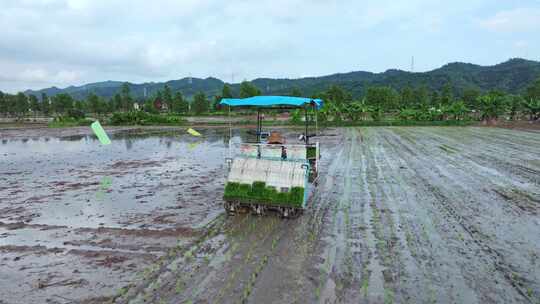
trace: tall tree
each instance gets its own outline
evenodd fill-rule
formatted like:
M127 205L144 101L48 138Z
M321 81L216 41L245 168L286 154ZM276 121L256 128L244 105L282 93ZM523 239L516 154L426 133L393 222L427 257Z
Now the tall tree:
M177 93L176 91L173 101L173 108L172 110L177 113L187 113L189 110L189 105L187 101L184 98L181 92L179 90Z
M539 120L540 118L540 99L531 99L529 100L525 100L523 106L525 110L525 113L529 115L529 119L532 120Z
M132 107L132 99L130 93L130 88L128 83L126 81L122 86L121 91L122 105L122 109L125 111L129 111Z
M231 98L233 97L231 88L230 87L228 84L224 84L223 88L222 89L221 97L224 98Z
M251 97L253 96L257 96L261 94L261 92L256 86L249 82L245 81L243 81L240 86L240 97L243 98Z
M123 105L122 96L118 93L114 95L111 101L112 105L113 111L122 111L123 107Z
M446 83L443 87L441 93L440 101L441 105L448 106L452 103L453 100L452 87L450 83Z
M534 82L527 88L525 96L524 96L527 101L536 100L540 100L540 78L539 78Z
M393 89L386 86L380 87L369 87L367 91L365 99L367 104L371 106L375 109L379 109L383 111L392 111L397 110L398 106L399 96L397 92Z
M512 120L516 120L519 118L519 114L523 111L524 104L524 100L522 96L518 95L510 95L507 102L508 104L508 110L510 117Z
M208 102L206 98L206 95L201 91L194 96L193 104L192 105L192 109L195 114L199 114L203 113L208 112Z
M351 93L345 90L340 86L336 85L332 85L325 91L324 96L325 94L324 98L330 102L331 102L337 105L337 106L341 106L342 104L347 103L352 101L352 97Z
M507 100L503 92L497 91L491 91L487 94L483 95L478 98L480 109L482 113L482 119L486 122L496 122L501 115L506 112L507 106Z
M434 106L438 106L440 102L440 100L438 92L435 90L434 90L431 95L430 102L431 105Z
M291 91L290 96L296 97L300 97L302 96L302 92L299 87L294 87Z
M100 111L100 103L99 98L96 94L92 92L87 97L87 104L90 112L93 113L98 114ZM118 98L120 98L120 97L117 93Z
M30 110L31 110L34 116L35 117L40 110L41 110L40 105L36 96L32 94L31 93L28 97Z
M157 109L155 108L154 103L154 99L150 98L149 98L144 101L144 103L143 110L148 113L157 114L159 113Z
M80 100L76 100L74 104L74 109L80 112L85 112L86 108L85 106L86 106L84 101Z
M0 114L6 114L7 112L7 108L6 95L2 92L0 90Z
M16 95L16 102L15 109L16 113L20 116L24 116L29 109L29 106L28 99L24 93L20 92Z
M41 108L43 115L48 116L50 113L50 100L47 95L46 93L42 93L41 96Z
M64 114L69 110L73 108L73 99L70 94L65 93L61 93L53 97L53 101L52 105L54 110L57 114Z
M412 89L409 85L407 85L401 90L400 95L400 107L403 108L407 108L411 107L416 103L414 93Z
M420 109L424 109L428 107L429 105L429 92L428 88L424 85L422 85L414 90L413 93L413 97L414 103L413 107Z
M472 109L477 109L478 107L477 101L479 96L480 96L480 91L474 88L468 88L463 91L463 100L466 105L467 106Z
M173 98L172 93L170 87L166 84L164 87L163 95L163 99L162 101L166 106L169 112L170 111L171 111L173 107Z

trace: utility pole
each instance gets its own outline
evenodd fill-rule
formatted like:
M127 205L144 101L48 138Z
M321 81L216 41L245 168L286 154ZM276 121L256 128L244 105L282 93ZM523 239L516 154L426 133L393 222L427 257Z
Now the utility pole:
M414 72L414 56L412 56L411 61L411 72Z

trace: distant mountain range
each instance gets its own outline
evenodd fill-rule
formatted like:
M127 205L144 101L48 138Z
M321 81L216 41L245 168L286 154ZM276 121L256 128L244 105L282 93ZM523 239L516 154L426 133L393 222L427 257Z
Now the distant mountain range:
M414 87L424 85L433 90L439 90L450 81L457 96L461 95L464 89L472 88L484 91L496 89L515 94L523 92L528 85L540 76L540 62L516 58L491 66L483 66L461 62L450 63L432 71L415 73L406 71L392 69L381 73L376 73L361 71L295 79L282 79L260 78L250 81L255 85L266 95L280 95L289 94L294 87L299 88L305 97L327 89L332 84L340 85L351 92L354 97L362 96L368 86L389 86L399 90L408 85ZM219 95L225 83L219 79L210 77L205 79L195 78L186 78L164 82L153 82L138 84L129 83L132 95L137 98L142 98L146 92L147 96L152 96L166 84L175 92L179 90L186 96L190 97L199 91L203 91L208 96ZM82 99L92 92L103 97L110 98L120 91L123 81L106 81L78 86L72 86L62 89L55 87L38 90L26 90L25 94L35 94L39 99L44 91L49 97L61 93L67 93L78 99ZM230 84L233 93L238 94L240 84Z

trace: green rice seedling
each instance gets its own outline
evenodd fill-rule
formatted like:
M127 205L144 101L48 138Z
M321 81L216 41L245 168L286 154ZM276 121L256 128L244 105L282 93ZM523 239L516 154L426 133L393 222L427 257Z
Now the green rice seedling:
M245 199L249 199L252 188L252 186L248 184L240 184L239 188L238 189L238 196L241 198Z
M306 152L306 157L309 159L315 158L316 156L316 147L307 147Z
M230 198L231 199L235 198L238 194L238 190L240 185L239 183L232 182L228 182L226 185L224 193L224 198L226 199Z
M255 199L263 199L265 196L265 192L266 184L265 182L261 182L257 181L252 184L250 196Z
M277 195L276 200L277 198L276 203L280 205L288 205L289 197L288 193L284 192L278 192Z
M277 201L278 192L275 187L271 186L269 186L264 189L264 200L267 202L272 203L276 203Z
M252 185L235 183L231 182L226 185L223 198L227 200L238 200L248 202L255 201L284 206L297 207L302 207L304 198L304 188L300 187L293 187L290 192L278 192L274 186L268 186L263 182L256 181Z

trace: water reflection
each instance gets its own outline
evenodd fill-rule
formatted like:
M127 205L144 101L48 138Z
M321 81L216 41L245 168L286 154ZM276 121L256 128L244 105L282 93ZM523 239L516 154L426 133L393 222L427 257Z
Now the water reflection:
M141 129L125 130L114 133L110 136L111 140L122 147L127 151L141 149L146 150L151 147L140 147L134 143L142 140L142 141L155 147L160 146L168 149L172 149L174 143L185 143L190 150L192 150L202 143L210 145L220 145L223 147L227 147L231 138L230 132L228 128L213 128L201 130L205 134L204 138L196 138L182 131L184 129L167 130ZM41 152L48 152L55 153L59 151L86 151L94 148L97 137L93 135L68 135L70 136L54 137L28 138L23 138L1 139L2 145L7 145L11 149L15 150ZM232 131L232 142L247 142L254 140L254 136L248 133L246 129L237 129Z
M133 145L133 140L131 139L125 139L125 146L127 151L128 149L128 151L132 149Z
M63 141L80 141L80 140L88 138L88 136L86 135L73 135L69 136L66 136L60 137L60 140Z
M197 147L200 143L199 142L196 142L188 144L188 149L191 150L192 150Z

